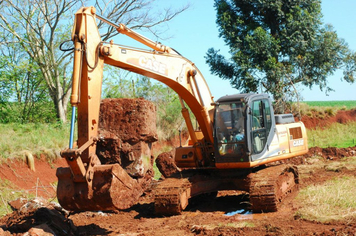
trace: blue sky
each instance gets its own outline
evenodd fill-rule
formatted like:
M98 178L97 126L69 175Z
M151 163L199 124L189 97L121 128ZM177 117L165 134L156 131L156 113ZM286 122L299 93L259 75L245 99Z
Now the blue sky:
M232 88L229 82L211 74L208 66L205 62L204 56L206 55L207 50L211 47L219 49L222 54L229 58L228 49L225 45L222 39L218 37L218 29L215 22L216 16L215 10L213 6L213 0L182 0L178 1L168 0L158 0L159 8L171 6L176 7L182 6L190 3L190 8L166 24L168 29L165 34L170 37L164 40L160 40L162 44L172 47L188 59L195 63L204 76L215 99L228 94L235 94L240 92ZM356 13L355 15L356 4L356 0L322 0L322 10L324 23L331 24L337 32L339 37L344 39L348 43L351 50L356 51L356 29L355 25L356 21ZM351 84L341 81L342 72L338 71L335 75L328 78L329 86L333 88L336 92L330 92L328 97L316 86L311 89L300 86L302 96L304 101L319 101L342 100L356 100L356 83ZM154 40L151 36L144 32L143 34Z

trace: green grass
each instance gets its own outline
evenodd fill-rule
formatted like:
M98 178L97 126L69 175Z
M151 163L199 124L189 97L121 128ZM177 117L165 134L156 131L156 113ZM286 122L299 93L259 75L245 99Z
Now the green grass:
M299 218L312 221L316 221L324 223L336 221L347 221L351 222L356 220L356 203L355 199L356 187L355 183L356 179L354 176L344 176L344 177L331 180L321 185L312 185L300 190L296 200L303 206L297 211L296 216Z
M63 125L47 124L41 124L37 123L19 124L12 123L10 124L0 124L0 152L1 158L21 158L23 155L23 151L27 150L33 154L47 153L47 156L55 156L59 155L59 151L67 146L68 146L69 132L69 125L61 126Z
M308 142L308 146L311 147L317 146L320 147L349 147L356 145L356 122L350 122L346 124L335 123L331 125L328 129L307 130Z
M356 100L351 100L349 101L303 101L304 104L305 102L308 106L313 107L331 107L340 109L344 109L349 110L355 108L356 108Z

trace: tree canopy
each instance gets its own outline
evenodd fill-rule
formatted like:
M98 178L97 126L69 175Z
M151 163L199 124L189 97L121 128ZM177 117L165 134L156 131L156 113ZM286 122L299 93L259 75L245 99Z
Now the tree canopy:
M2 10L0 14L0 50L2 53L2 59L8 58L14 47L17 55L24 55L18 59L31 66L23 68L25 73L27 73L26 68L30 71L34 68L39 72L37 76L31 76L32 84L38 85L45 85L45 90L48 100L52 101L58 118L62 122L66 121L67 108L70 96L71 88L71 63L72 52L60 52L59 45L65 40L70 39L71 30L73 22L73 14L83 5L93 5L97 8L97 13L109 19L114 22L123 23L134 29L147 29L157 36L158 35L156 26L161 24L170 20L187 8L187 5L178 9L162 9L155 7L155 0L101 0L91 1L69 0L30 0L26 1L14 0L2 0L0 4ZM13 76L12 68L3 66L1 72L0 85L13 86L20 81ZM112 27L98 20L98 26L102 35L102 40L107 40L119 33ZM0 99L7 100L17 96L10 93L8 96L1 96ZM7 87L0 90L9 92L16 91Z
M230 48L231 57L227 59L216 49L210 47L205 58L210 67L211 72L224 79L229 80L233 87L243 92L256 92L262 90L273 95L277 103L286 100L286 94L294 93L295 85L300 84L310 87L316 85L327 92L332 90L328 85L327 78L338 69L344 69L343 80L350 82L354 82L356 55L348 47L346 42L338 37L336 31L329 25L322 25L321 0L215 0L215 8L217 12L217 23L219 30L219 35Z

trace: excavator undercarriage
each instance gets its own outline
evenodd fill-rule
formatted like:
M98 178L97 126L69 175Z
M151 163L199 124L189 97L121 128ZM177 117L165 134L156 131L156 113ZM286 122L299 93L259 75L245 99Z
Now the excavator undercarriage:
M290 193L298 189L298 185L299 181L296 167L282 164L277 166L261 167L254 169L242 169L237 172L236 170L232 171L221 170L213 171L205 171L189 170L178 172L161 182L155 189L155 212L159 215L174 215L179 214L187 207L190 198L204 194L217 192L223 190L241 190L249 193L251 206L250 209L254 212L275 212L284 198Z

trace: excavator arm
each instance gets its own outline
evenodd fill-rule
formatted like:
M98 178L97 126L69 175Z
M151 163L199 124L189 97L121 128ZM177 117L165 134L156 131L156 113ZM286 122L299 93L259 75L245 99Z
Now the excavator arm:
M213 109L212 105L214 101L206 82L200 72L193 63L185 58L169 47L152 41L131 30L122 24L117 25L102 17L96 15L95 7L87 7L79 10L75 15L75 20L71 39L74 43L74 57L71 100L72 114L71 130L69 148L61 152L62 157L66 158L69 168L60 169L56 172L59 180L57 195L61 205L68 209L79 210L105 210L125 208L128 206L118 201L114 202L117 197L110 195L116 187L115 183L132 185L127 174L118 164L112 165L102 165L96 154L96 144L98 140L98 128L103 72L104 63L143 75L157 80L172 88L179 96L181 103L183 116L186 122L191 141L195 149L195 163L200 166L209 165L207 152L202 151L202 146L213 143L212 125ZM153 49L147 50L122 46L109 42L102 42L97 26L96 19L97 17L115 27L119 32L132 38ZM201 131L194 131L186 103L196 118ZM75 145L73 141L75 114L78 109L78 139ZM105 182L109 182L113 185L104 191L97 191L98 186L102 186ZM118 180L104 180L103 176L111 172ZM99 202L105 198L113 202L107 206L100 206ZM98 183L97 179L101 179Z
M99 107L104 64L107 64L143 75L157 80L165 84L174 90L179 96L182 102L183 113L186 109L184 103L186 103L196 118L202 133L206 142L213 143L212 126L212 115L213 108L211 104L214 102L207 84L200 72L193 63L180 55L172 49L168 47L152 41L127 28L124 24L117 25L110 23L116 27L118 31L152 48L152 51L121 46L114 44L112 40L110 43L102 42L96 24L96 19L95 8L90 7L88 8L81 8L76 14L74 27L72 38L75 44L73 83L71 101L72 106L77 107L81 117L86 117L83 121L78 121L81 125L78 136L84 140L78 140L78 146L83 144L96 135L99 112ZM194 139L194 132L190 130L190 135Z

